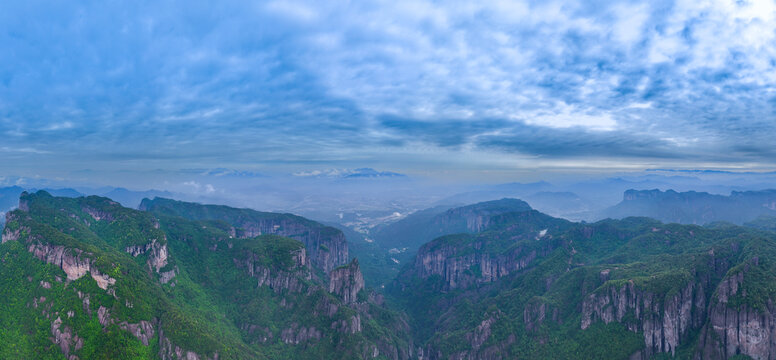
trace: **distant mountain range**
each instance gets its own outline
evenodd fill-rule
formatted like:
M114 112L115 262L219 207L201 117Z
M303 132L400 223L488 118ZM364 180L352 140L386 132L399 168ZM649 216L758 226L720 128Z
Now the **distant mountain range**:
M387 171L380 171L370 168L359 168L355 169L333 169L321 170L307 171L295 173L292 175L299 177L337 178L349 179L362 178L406 178L407 176L403 174Z
M44 191L21 193L15 210L7 213L0 246L0 334L0 358L5 359L340 359L655 359L776 359L776 219L772 191L734 192L729 197L689 191L627 191L619 210L648 211L685 222L702 221L708 225L666 223L646 217L601 220L594 223L574 222L541 213L522 200L508 198L455 207L441 206L413 213L397 221L375 227L367 234L336 228L294 215L158 198L142 200L137 211L103 196L55 197ZM561 203L574 194L542 194ZM386 286L382 291L369 289L367 283Z
M140 191L134 191L123 188L116 188L112 190L98 195L107 197L119 202L125 207L138 208L141 202L145 198L150 198L152 199L156 197L167 198L172 198L177 195L167 191L152 190Z
M717 223L711 227L662 223L647 217L600 221L592 224L573 223L530 210L498 215L479 233L441 236L422 246L410 266L404 267L387 292L410 316L413 339L420 347L424 359L664 359L769 359L776 356L776 307L776 233Z
M393 278L403 266L410 262L419 248L428 241L443 235L459 233L474 233L480 231L489 225L493 216L510 212L531 210L531 208L526 202L515 199L500 199L459 207L439 206L415 212L400 220L388 224L380 225L370 230L367 236L372 242L367 245L363 244L354 247L354 254L363 259L364 271L368 278L375 280L374 285L382 285Z
M601 217L620 218L631 216L641 216L650 217L665 222L673 222L687 224L704 224L719 221L725 221L737 224L742 224L764 215L776 215L776 190L746 191L740 192L734 191L728 196L710 194L705 192L677 192L672 190L662 191L656 190L629 190L624 193L622 202L602 212Z
M167 191L152 190L142 191L134 191L123 188L113 188L87 189L80 191L70 188L40 188L53 196L68 197L77 197L89 195L98 195L108 197L120 203L124 206L132 208L137 208L143 198L164 197L173 197L177 195ZM16 207L19 197L23 191L27 191L33 193L39 190L35 188L28 188L17 186L0 187L0 212L6 212ZM0 223L5 220L3 218Z

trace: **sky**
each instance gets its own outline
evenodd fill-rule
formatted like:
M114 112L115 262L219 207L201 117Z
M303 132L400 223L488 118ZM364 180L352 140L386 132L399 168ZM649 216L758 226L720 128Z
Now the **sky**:
M137 179L161 173L224 168L264 174L296 174L366 167L416 176L509 180L534 179L561 173L589 173L652 169L721 169L743 171L776 169L776 2L772 1L619 1L613 2L543 1L235 1L24 1L8 1L0 5L0 175Z

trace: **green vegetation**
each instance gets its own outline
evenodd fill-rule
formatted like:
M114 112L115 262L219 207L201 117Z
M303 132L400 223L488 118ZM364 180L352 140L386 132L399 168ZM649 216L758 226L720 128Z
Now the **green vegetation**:
M641 318L630 310L620 321L607 324L595 319L587 329L581 330L583 304L587 296L607 297L611 293L631 285L638 294L648 294L659 305L675 296L692 284L707 284L704 303L712 302L713 289L724 277L743 272L742 288L727 304L733 308L746 307L766 312L769 301L776 299L776 265L776 235L731 225L703 227L692 225L666 224L647 218L628 218L621 220L606 220L593 224L573 224L538 213L506 213L483 233L443 236L423 246L417 256L442 254L450 260L472 265L462 268L457 283L464 287L450 287L444 274L421 277L414 267L405 267L396 284L387 291L392 302L406 309L412 320L414 339L431 351L440 351L443 357L464 354L480 354L491 351L517 358L574 358L607 359L625 358L645 348L644 336L640 331ZM482 280L482 256L512 265L522 260L527 263L525 269L513 272L495 282ZM698 328L689 331L677 354L680 358L691 358L696 350ZM488 321L491 335L475 347L473 340ZM544 236L536 236L543 229L548 229ZM727 266L721 273L720 264Z
M645 217L576 224L531 210L498 212L521 206L517 203L492 203L466 210L492 211L480 232L467 231L439 237L419 248L417 262L406 262L398 278L386 289L388 307L378 305L379 295L363 288L357 294L357 304L347 304L328 291L327 275L310 264L309 251L330 251L328 246L317 242L313 250L293 238L275 235L244 236L257 230L237 227L266 218L287 219L295 231L319 231L322 236L341 236L337 230L296 216L164 200L144 201L145 212L124 208L108 199L96 197L60 198L40 192L22 195L22 209L11 212L4 230L7 241L0 246L0 289L5 296L0 301L0 358L63 359L63 350L50 339L62 332L77 337L68 342L70 353L82 359L156 359L170 346L221 359L284 359L370 358L377 351L380 358L410 358L409 352L421 348L440 357L484 357L496 353L506 358L589 359L621 359L647 349L644 322L663 318L662 309L694 288L704 288L693 295L704 311L721 298L715 290L723 281L737 281L738 291L725 297L728 308L767 312L776 296L776 236L763 220L745 227L719 222L706 226L666 224ZM702 319L683 332L674 357L685 359L695 356L708 320ZM621 303L648 300L652 307L625 307L607 324L599 311L614 314L615 296ZM142 339L125 329L148 322L155 333ZM368 262L376 273L381 264ZM653 358L671 358L662 352Z
M0 245L0 285L6 297L0 301L0 359L24 358L63 359L63 351L50 340L54 321L59 317L61 331L68 329L83 342L77 349L73 339L69 352L85 359L157 359L167 344L211 358L217 353L220 359L298 358L303 359L340 358L359 358L379 347L384 351L409 348L408 340L401 335L405 322L398 313L368 303L353 309L326 291L325 283L303 258L304 246L297 240L275 235L241 238L234 237L232 228L226 220L216 219L197 221L162 215L157 219L150 213L124 208L106 198L90 197L72 199L53 197L44 192L23 195L24 209L11 212L5 232L18 232L19 238ZM54 259L60 246L63 253L91 266L91 271L74 281L69 281L59 262L50 265L36 258L26 247L33 244L51 253L45 256ZM121 327L142 322L152 323L155 332L148 340L148 345ZM158 272L148 264L161 258L152 258L151 244L168 249L166 264ZM91 276L96 270L116 281L103 290ZM354 317L361 317L361 330L354 333L335 324L350 324ZM102 306L111 320L102 325L97 315ZM131 245L145 250L135 258L125 250ZM174 273L172 279L161 281L165 272Z

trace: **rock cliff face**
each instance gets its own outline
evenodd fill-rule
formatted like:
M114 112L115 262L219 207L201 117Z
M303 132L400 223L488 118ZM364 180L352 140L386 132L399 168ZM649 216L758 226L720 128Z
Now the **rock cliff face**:
M534 249L529 250L519 247L505 254L494 255L483 252L472 252L462 255L457 255L462 251L460 246L445 246L421 248L415 260L414 269L417 276L424 279L434 275L440 275L444 281L445 289L465 288L476 283L490 283L513 272L525 269L535 260L537 256L550 251L551 247L538 251ZM473 244L474 249L483 245Z
M9 228L5 228L2 234L1 240L3 244L4 243L8 241L14 241L18 240L21 234L22 229L18 229L12 230ZM7 213L6 216L6 221L13 220L13 216L12 213Z
M115 284L116 280L109 276L101 273L93 264L93 260L89 257L90 253L86 253L79 249L70 248L60 245L45 244L38 241L28 245L28 251L37 258L48 263L58 266L65 272L69 281L75 281L90 272L91 276L103 290L107 290L109 286Z
M311 271L307 258L305 249L301 248L292 252L292 265L286 269L281 269L262 265L261 260L261 256L250 251L246 251L241 259L234 258L233 261L236 267L244 270L249 276L257 279L257 286L267 286L277 293L283 290L288 290L292 292L301 292L306 288L301 279L311 280Z
M725 221L740 224L754 219L762 215L776 215L776 190L732 192L730 196L711 194L704 192L677 192L672 190L662 191L656 190L629 190L625 192L621 203L604 211L601 217L623 218L629 216L648 216L666 222L673 222L689 224L703 224L715 221Z
M140 209L170 215L179 216L193 220L222 220L239 230L234 233L240 237L252 237L269 234L287 237L300 241L305 245L310 262L315 266L327 272L336 267L347 263L349 257L347 244L344 234L339 230L290 214L269 213L245 209L240 209L223 206L204 205L182 202L167 199L157 198L153 200L145 199L141 202Z
M311 227L305 224L289 219L282 218L278 219L264 219L256 221L247 221L235 223L234 226L244 229L241 237L252 237L266 234L270 234L288 237L302 242L305 246L311 262L326 272L338 266L346 263L348 259L348 249L344 234L338 230L327 227Z
M685 344L692 332L700 330L699 343L694 355L694 359L725 359L738 355L745 355L755 359L776 359L776 307L771 299L762 308L756 309L744 302L734 305L730 302L734 296L747 296L741 286L745 270L727 276L717 284L713 297L708 294L709 281L692 281L674 293L660 295L637 288L632 281L620 286L610 286L587 296L582 305L581 329L586 329L595 321L624 323L630 331L643 333L646 346L644 350L632 355L630 359L647 359L658 353L670 353L674 355L678 346Z
M140 340L145 346L149 346L149 341L154 337L155 331L153 325L148 321L143 320L138 323L129 323L124 321L119 324L119 328L123 330L127 331Z
M709 308L709 321L702 331L699 349L695 356L696 359L726 359L740 354L748 356L754 359L776 359L776 308L772 300L768 301L762 309L754 309L746 303L736 307L730 304L732 298L745 292L741 286L745 273L742 271L725 278L717 288L715 295Z
M705 320L705 304L706 298L703 286L695 282L685 285L682 289L672 296L667 297L637 288L632 281L620 287L611 286L602 291L591 294L586 297L582 305L582 316L581 329L587 329L593 321L603 321L604 323L617 322L625 323L629 330L636 332L643 332L646 345L645 350L640 354L635 355L634 358L648 358L657 353L665 352L674 355L677 347L686 339L690 330L700 328Z
M109 222L115 220L114 216L110 212L98 210L87 206L83 206L81 211L83 211L91 216L95 221L99 221L103 220Z
M326 243L343 235L317 223L287 214L259 214L279 221L269 229L267 223L255 228L234 226L221 219L195 220L123 208L108 199L99 197L59 198L42 192L23 196L21 209L11 211L0 248L0 283L16 296L0 302L0 326L22 328L0 344L0 358L58 357L71 360L109 353L105 344L110 344L111 356L131 353L165 359L343 358L369 358L410 359L413 347L404 315L382 306L381 297L363 295L364 281L357 260L349 264L343 259L329 262L331 281L316 267L309 251L298 239L308 239L307 246L324 253L345 255L344 238L342 251ZM8 345L19 346L26 356L8 356ZM289 234L290 238L271 234Z
M491 224L492 216L508 212L528 211L532 209L528 204L520 200L514 199L500 199L502 200L489 201L467 206L450 209L434 218L432 227L438 227L446 230L439 233L439 235L463 232L476 233L484 230Z
M154 239L153 239L148 243L141 245L134 245L125 248L125 251L134 257L146 254L148 254L147 266L160 275L160 281L163 283L168 283L176 274L174 269L165 272L161 272L161 269L167 265L169 253L165 237L163 244Z
M329 274L329 284L328 288L329 292L335 294L343 299L344 302L348 304L356 302L358 293L364 288L365 284L364 279L359 267L358 260L354 258L350 264L332 270Z
M83 339L76 334L74 332L72 328L68 326L62 326L62 319L58 316L52 324L51 327L52 338L51 339L53 343L59 346L62 352L68 360L78 360L79 358L75 355L71 355L71 352L80 350L83 346Z
M526 305L523 312L523 320L527 331L532 332L538 329L539 326L547 320L551 320L554 322L559 322L559 309L550 305L542 301L538 302L531 302Z
M294 345L307 342L311 340L320 340L322 335L321 331L312 326L307 328L305 327L301 327L297 324L295 322L292 326L283 330L280 335L282 342L286 344L294 344Z

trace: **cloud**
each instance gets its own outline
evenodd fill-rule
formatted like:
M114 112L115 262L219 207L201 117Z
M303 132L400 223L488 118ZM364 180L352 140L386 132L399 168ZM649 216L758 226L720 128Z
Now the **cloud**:
M185 181L182 185L191 189L193 193L200 194L212 194L216 192L215 187L211 184L201 184L195 181Z
M328 2L306 1L257 3L233 0L216 8L203 1L140 2L126 3L88 1L74 6L37 1L9 4L0 15L0 45L8 55L0 58L0 134L6 134L2 151L15 154L3 167L106 167L254 168L255 163L278 167L316 164L336 168L355 168L377 164L401 170L401 159L438 150L467 152L467 161L478 162L496 152L582 162L582 156L608 157L622 163L645 158L701 161L710 166L743 163L772 167L776 127L776 9L773 1L637 1L606 3L559 1L501 1L474 3L401 0L393 1Z

